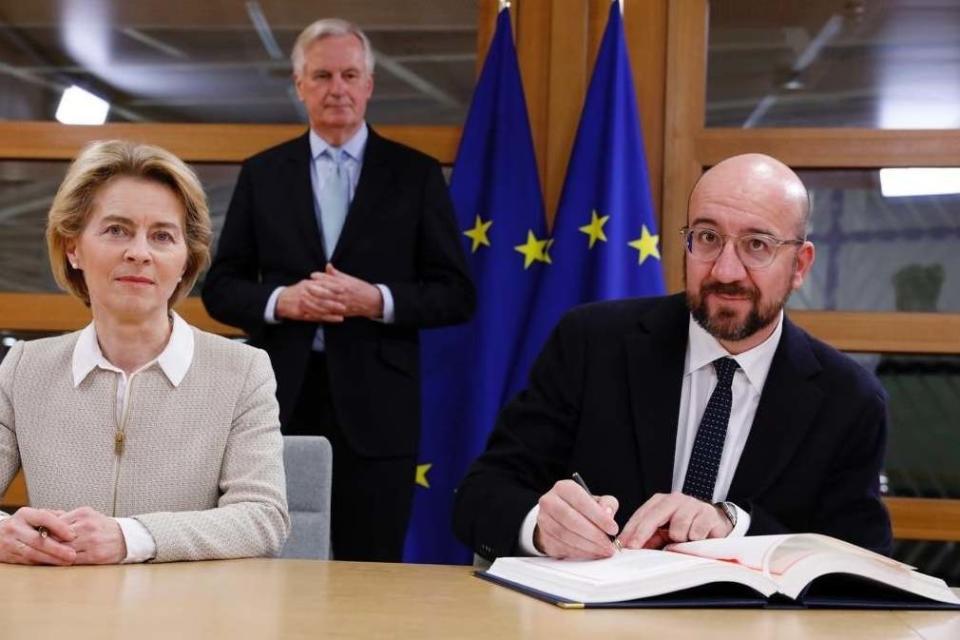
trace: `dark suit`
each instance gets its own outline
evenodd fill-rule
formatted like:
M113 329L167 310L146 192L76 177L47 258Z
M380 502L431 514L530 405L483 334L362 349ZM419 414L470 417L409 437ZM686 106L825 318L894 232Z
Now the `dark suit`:
M579 471L595 493L614 495L621 503L616 518L620 526L654 493L670 493L689 317L682 295L665 298L639 299L589 305L574 309L561 320L536 362L528 386L502 412L484 454L473 464L458 491L453 524L460 539L485 557L518 554L518 534L524 517L555 482ZM890 521L879 496L878 477L884 454L886 430L885 396L877 381L852 361L786 320L743 454L739 462L727 499L751 513L750 535L790 532L821 532L885 553L891 551Z
M403 458L413 461L420 431L418 329L466 321L473 311L476 296L468 274L448 192L437 161L424 154L380 137L370 128L359 181L331 262L341 271L371 283L389 286L394 302L395 322L387 324L361 318L349 318L341 324L325 325L325 379L329 379L329 395L338 429L350 451L361 459ZM245 330L252 344L268 351L277 377L281 422L285 430L303 396L318 392L303 386L311 361L311 347L317 327L315 323L288 321L267 325L263 316L270 295L278 286L292 285L327 266L317 221L310 176L311 151L307 134L247 159L241 170L214 260L203 289L203 300L212 317ZM412 495L412 476L380 479L383 483L400 484ZM337 531L337 489L335 476L334 547L343 528ZM353 510L372 510L374 506L354 501ZM335 475L339 452L334 441ZM402 512L404 529L410 501Z

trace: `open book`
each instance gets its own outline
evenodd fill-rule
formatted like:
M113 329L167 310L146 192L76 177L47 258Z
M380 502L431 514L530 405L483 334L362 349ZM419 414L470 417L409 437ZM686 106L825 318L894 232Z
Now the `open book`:
M816 534L790 534L704 540L671 545L664 550L624 550L605 560L571 561L529 557L499 557L488 570L477 575L566 608L594 607L695 606L783 606L861 608L960 608L960 600L942 580L918 572L908 565L828 536Z

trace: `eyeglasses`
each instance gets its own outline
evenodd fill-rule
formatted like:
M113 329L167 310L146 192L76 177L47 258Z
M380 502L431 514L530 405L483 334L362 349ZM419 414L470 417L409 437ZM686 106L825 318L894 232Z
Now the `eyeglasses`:
M756 233L740 235L723 234L710 227L685 227L681 229L683 242L690 256L699 261L710 262L718 258L726 245L727 240L732 240L738 257L744 266L749 269L760 269L770 266L782 245L803 245L805 240L795 239L784 240L767 234Z

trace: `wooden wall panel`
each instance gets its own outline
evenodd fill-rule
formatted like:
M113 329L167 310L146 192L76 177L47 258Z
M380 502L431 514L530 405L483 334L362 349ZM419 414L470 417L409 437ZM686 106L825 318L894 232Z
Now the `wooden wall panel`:
M565 2L555 0L551 18L549 81L549 97L547 111L547 137L543 189L547 215L551 228L555 217L582 108L588 80L588 72L586 64L587 34L589 7L587 2Z
M78 299L66 294L0 293L0 328L13 331L26 331L52 333L78 330L90 322L90 311ZM213 320L207 313L199 297L188 297L180 302L174 309L189 323L203 330L223 335L239 336L243 333L237 329Z
M551 19L553 4L552 0L542 0L533 2L520 0L512 8L516 26L515 32L517 52L537 160L541 186L546 183L546 162L550 90L549 78L550 40Z
M610 7L610 0L588 0L589 12L587 27L587 49L586 70L588 75L592 72L606 25ZM662 5L662 0L652 0L656 2ZM631 14L635 4L631 3ZM632 42L627 34L628 42Z
M477 56L476 61L476 76L479 77L488 51L494 35L497 20L500 9L500 4L499 0L480 0L478 4Z
M668 12L666 0L628 0L624 15L624 22L642 127L654 209L659 215L660 230L664 228L663 211L663 160L665 113L664 104L666 88ZM661 247L668 240L661 234Z
M863 168L929 166L960 166L960 130L929 131L925 130L825 129L748 129L710 128L695 134L696 161L703 166L712 166L727 157L741 153L756 152L769 154L796 168Z
M934 313L816 311L815 311L790 311L790 318L810 333L840 350L854 352L866 352L934 354L960 354L960 314Z
M665 278L669 292L682 290L682 268L684 258L678 231L686 222L687 197L703 170L696 154L695 142L704 125L706 66L706 25L708 14L706 0L687 0L669 3L668 26L665 121L663 179L663 223L660 230Z
M0 499L0 506L5 507L18 507L28 505L28 499L23 473L18 473L6 491Z
M0 122L0 159L34 159L71 160L83 146L94 140L122 138L146 142L164 147L188 162L214 162L237 163L264 149L302 134L307 130L301 125L249 125L113 123L97 126L74 126L51 122L22 122ZM416 148L437 158L441 163L450 164L454 160L461 129L455 126L391 126L376 127L385 136Z
M895 539L943 541L960 542L960 500L950 499L906 498L888 497L884 499L890 514Z

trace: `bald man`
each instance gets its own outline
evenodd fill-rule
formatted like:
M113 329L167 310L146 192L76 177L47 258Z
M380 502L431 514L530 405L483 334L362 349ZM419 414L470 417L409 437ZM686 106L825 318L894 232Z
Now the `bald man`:
M815 249L805 236L810 201L801 180L786 166L769 156L750 154L729 158L705 173L691 194L683 236L685 295L590 304L573 310L561 320L536 361L527 387L502 412L484 453L472 466L457 493L453 527L460 538L483 557L527 554L580 559L608 557L616 551L612 537L626 548L658 548L668 543L717 537L804 532L825 533L885 554L892 548L890 523L878 491L886 434L885 394L875 378L850 359L802 331L782 311L790 293L801 286L815 259ZM569 478L577 471L593 494Z

